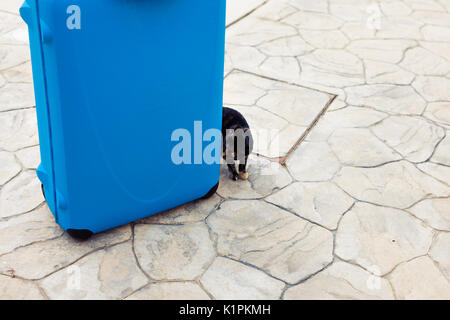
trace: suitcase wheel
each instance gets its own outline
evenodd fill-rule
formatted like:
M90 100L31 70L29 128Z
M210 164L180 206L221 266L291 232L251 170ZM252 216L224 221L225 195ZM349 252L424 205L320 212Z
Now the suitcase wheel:
M214 195L216 192L219 186L219 183L217 183L208 193L201 198L202 199L207 199Z
M93 234L94 233L89 230L84 230L68 229L67 232L71 237L77 240L83 241L89 239Z
M67 229L68 234L73 238L79 240L86 240L90 238L93 234L94 233L89 230L81 230L69 229L68 231ZM41 184L41 190L45 200L46 200L46 198L43 184Z

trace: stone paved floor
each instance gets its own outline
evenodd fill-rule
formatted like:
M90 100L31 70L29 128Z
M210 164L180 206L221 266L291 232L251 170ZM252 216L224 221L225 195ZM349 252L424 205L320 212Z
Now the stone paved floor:
M42 197L34 170L40 161L26 28L16 13L21 0L2 0L0 6L0 298L151 299L183 298L202 299L305 299L375 299L450 298L450 0L229 0L226 58L225 103L242 110L254 128L277 128L280 134L258 145L258 155L252 156L249 181L231 182L223 171L219 192L208 201L195 202L162 214L94 236L89 242L74 242L56 225ZM289 149L301 139L301 144L290 154ZM272 146L273 139L281 141L277 149ZM313 121L325 112L315 127Z

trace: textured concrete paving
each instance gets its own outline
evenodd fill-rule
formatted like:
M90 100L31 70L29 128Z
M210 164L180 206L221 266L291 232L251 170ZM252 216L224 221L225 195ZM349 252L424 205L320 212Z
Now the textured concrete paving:
M248 181L231 182L224 168L219 190L211 199L192 203L159 215L97 235L85 243L74 242L55 223L42 197L35 170L40 160L26 27L16 13L21 0L2 0L0 7L0 299L185 299L415 299L450 299L450 0L276 0L228 1L227 36L224 104L243 111L253 128L269 134L261 134L250 164Z

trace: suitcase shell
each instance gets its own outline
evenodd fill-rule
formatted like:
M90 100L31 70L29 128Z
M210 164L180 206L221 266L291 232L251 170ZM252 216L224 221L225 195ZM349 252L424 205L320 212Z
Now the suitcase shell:
M86 229L95 233L134 221L202 197L219 181L220 164L175 165L171 158L172 147L171 134L175 129L185 128L192 134L192 145L203 142L194 132L194 121L202 121L203 131L212 128L221 130L225 28L225 0L26 0L20 11L22 18L28 23L41 153L41 163L36 173L43 184L47 202L57 222L64 229ZM67 9L74 4L80 8L80 29L68 29L67 21L73 11Z

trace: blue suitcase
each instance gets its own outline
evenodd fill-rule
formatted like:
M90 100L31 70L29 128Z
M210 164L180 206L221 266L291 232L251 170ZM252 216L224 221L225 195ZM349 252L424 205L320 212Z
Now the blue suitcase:
M189 165L178 165L172 161L171 155L174 145L170 135L178 128L185 128L195 139L194 121L201 121L202 130L221 129L225 30L225 0L26 0L20 10L21 16L28 23L41 153L41 163L37 171L48 205L60 226L74 236L82 237L134 221L202 197L217 186L219 179L220 163L207 164L203 162Z

